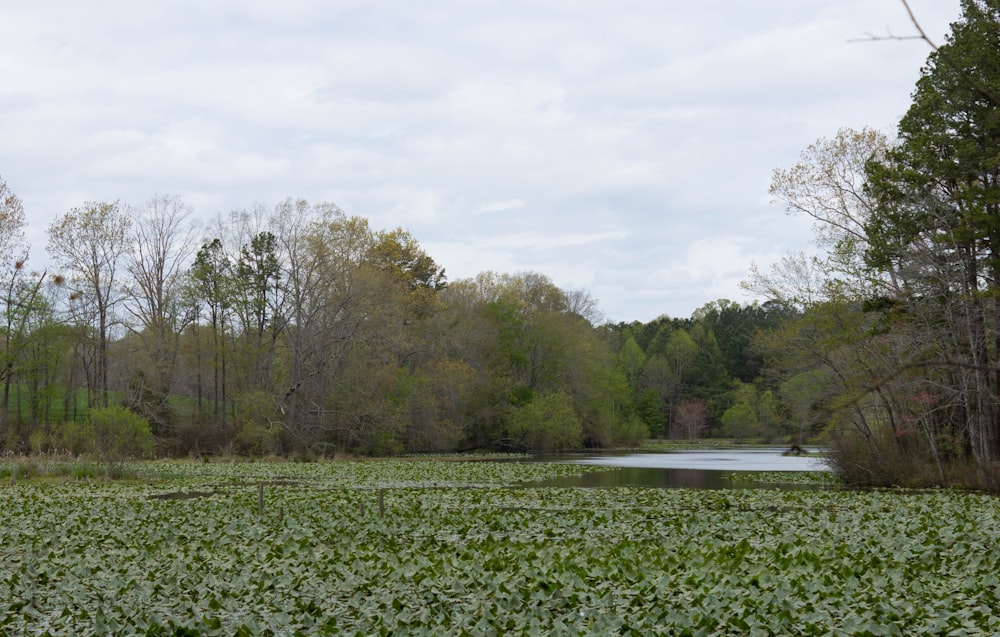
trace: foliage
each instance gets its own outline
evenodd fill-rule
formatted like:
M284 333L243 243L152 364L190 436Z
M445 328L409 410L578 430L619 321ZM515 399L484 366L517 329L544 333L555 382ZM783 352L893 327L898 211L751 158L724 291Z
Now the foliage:
M846 481L869 484L972 484L995 487L994 465L1000 454L1000 411L997 406L1000 299L995 283L1000 279L1000 157L997 153L1000 123L1000 9L996 2L962 0L962 18L954 23L946 44L930 55L894 141L871 130L838 132L837 138L812 145L793 169L776 171L771 190L791 211L806 213L817 221L816 239L826 256L789 255L768 277L754 271L749 287L795 310L798 317L759 339L787 414L801 437L825 424L837 470Z
M508 431L511 446L516 449L549 452L580 448L582 441L582 423L573 406L572 398L566 393L549 393L535 396L526 404L514 410L511 416Z
M109 476L115 477L121 476L127 463L149 455L153 452L155 444L148 421L139 414L120 406L91 409L88 420L88 434L92 436L94 453L106 467Z
M750 349L750 335L774 327L775 308L718 301L689 319L659 318L647 324L598 325L596 302L583 290L564 290L543 273L486 273L454 282L406 229L377 230L365 218L348 216L333 204L286 200L270 212L262 206L218 216L197 251L187 204L167 194L136 208L122 203L90 203L70 211L49 228L49 251L67 276L29 280L20 273L6 304L19 310L10 314L3 363L4 449L21 452L66 446L79 453L92 447L81 427L89 407L123 405L149 419L161 454L390 454L481 449L606 447L637 444L650 435L693 437L718 431L723 413L732 406L731 377L755 374L761 354Z
M176 477L153 484L16 484L0 502L1 593L0 631L15 634L369 634L766 635L995 634L1000 627L995 538L1000 532L1000 508L995 498L976 494L815 491L506 488L501 485L582 469L578 466L533 463L373 461L324 463L196 463L153 466ZM259 484L264 484L265 514L258 513Z
M915 348L927 382L911 394L929 391L941 397L940 417L926 423L928 442L952 429L963 437L973 458L984 470L1000 456L1000 412L996 410L998 317L1000 310L996 283L1000 274L1000 155L996 152L1000 127L1000 8L996 2L962 1L963 18L953 24L947 43L931 55L918 81L911 106L899 124L899 141L883 161L869 163L869 186L879 205L866 227L872 242L866 256L874 268L894 268L906 277L907 293L880 308L906 328L920 346ZM933 446L929 447L933 463L942 461Z
M760 390L751 384L737 382L734 392L734 404L722 415L722 436L740 439L770 439L778 437L781 432L776 399L770 390Z
M68 273L67 283L72 287L71 298L80 323L93 331L96 338L89 337L79 345L86 359L87 385L92 405L107 407L109 403L110 381L109 346L113 309L122 300L119 277L126 248L131 218L125 214L118 202L88 202L82 207L72 209L48 227L48 250L58 265Z

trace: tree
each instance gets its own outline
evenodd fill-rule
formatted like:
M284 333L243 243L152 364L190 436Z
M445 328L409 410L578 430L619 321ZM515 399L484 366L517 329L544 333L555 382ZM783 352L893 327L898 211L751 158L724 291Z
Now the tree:
M16 355L18 326L23 323L26 308L21 304L24 300L19 289L25 270L26 249L23 244L23 232L25 221L23 205L19 197L10 190L5 181L0 177L0 255L2 255L6 281L3 302L4 329L3 334L3 366L0 370L0 377L3 381L3 394L0 406L0 440L6 439L6 429L9 423L9 406L11 385Z
M688 440L696 440L707 426L707 418L708 414L706 404L700 400L687 400L678 405L676 416L676 426Z
M73 386L74 366L70 354L73 340L71 327L58 320L55 310L59 287L58 283L50 278L38 287L25 281L18 295L18 306L23 309L15 323L18 345L12 353L15 362L14 372L21 390L15 394L14 411L23 417L27 414L29 427L28 440L34 435L36 443L31 445L33 449L44 450L53 442L53 426L57 418L60 397L70 392ZM19 443L25 442L23 435ZM27 404L22 406L22 398Z
M283 415L286 433L299 445L313 447L331 446L372 452L376 449L388 450L397 442L403 428L394 398L402 347L406 287L394 274L372 264L371 253L378 239L365 219L347 216L333 205L319 205L316 210L318 218L302 226L294 243L295 255L289 254L287 288L293 292L291 317L288 336L290 364L287 388L276 392L275 401Z
M392 231L377 233L374 244L370 249L367 259L375 267L389 274L400 281L407 289L409 310L418 318L425 316L437 305L437 293L446 286L445 270L437 264L419 245L413 236L400 227Z
M947 44L931 54L894 142L888 143L873 133L849 134L842 131L833 142L822 141L805 152L802 163L790 171L776 171L772 191L791 210L804 211L818 221L817 237L828 256L788 258L771 277L755 274L751 288L767 292L802 315L773 339L775 364L793 379L782 385L786 407L803 427L821 412L829 422L839 469L877 484L922 474L927 466L938 483L946 479L946 464L957 448L978 467L984 484L1000 443L1000 369L996 353L1000 350L1000 299L996 286L1000 272L1000 156L996 151L1000 133L1000 5L982 0L962 0L963 17L953 25Z
M95 367L90 390L92 403L108 407L108 347L113 310L121 299L118 281L131 225L131 218L123 214L118 203L89 202L81 208L72 209L48 227L48 252L60 267L67 271L67 280L74 289L71 299L89 310L96 327L96 342L93 359Z
M226 330L230 309L233 303L231 288L232 266L220 239L216 238L203 245L196 255L189 274L192 287L192 296L207 307L212 339L213 414L217 429L222 429L226 403L227 372L225 346Z
M138 391L127 399L153 422L158 435L165 433L169 419L168 399L174 384L179 346L179 336L189 322L194 319L184 301L183 295L187 269L195 248L194 227L188 221L192 211L177 196L153 196L143 209L129 211L134 222L129 238L129 249L125 260L129 278L125 287L128 302L124 305L138 323L135 331L142 348L143 360L140 368L133 372L133 382Z
M663 331L650 346L652 353L647 360L644 378L647 387L658 392L662 401L662 407L667 415L664 432L669 434L675 422L676 410L690 386L690 375L701 349L686 329L677 329Z
M23 250L25 215L22 201L9 187L5 181L0 176L0 254L7 258L17 259Z
M694 313L693 317L696 322L703 324L706 334L711 334L717 345L721 359L729 376L736 378L743 382L751 382L759 376L763 363L762 353L752 346L758 333L779 327L791 315L783 304L774 302L741 305L723 298L705 305Z
M574 409L572 398L564 392L539 394L525 405L518 408L512 413L508 430L510 445L515 449L550 452L579 448L582 441L582 425L579 417Z
M246 389L271 391L273 360L279 337L286 325L286 318L283 313L284 291L282 280L282 268L278 253L278 239L273 233L266 231L255 235L241 249L235 268L235 277L232 283L236 313L242 324L241 340L246 344L246 351L250 358L246 366L251 376Z
M780 384L779 393L781 402L786 408L796 433L793 434L793 444L803 444L813 435L817 433L816 429L825 426L827 412L822 408L831 399L831 390L837 387L837 379L832 371L824 367L819 367L792 374Z
M772 392L768 390L761 391L752 384L737 382L733 392L733 405L722 415L722 435L742 439L765 437L772 437L779 433L777 426L779 422L777 414L777 404Z
M913 103L899 124L899 141L883 161L870 162L868 169L870 189L879 206L866 227L871 244L866 257L873 268L906 271L908 294L894 304L917 318L909 324L921 331L922 350L934 365L948 367L958 416L971 453L984 470L1000 453L1000 411L995 407L1000 390L997 348L1000 343L1000 295L996 294L1000 268L1000 107L1000 5L982 0L962 0L963 17L953 24L946 43L931 54L913 93Z
M822 285L827 288L851 286L851 293L862 296L897 293L900 285L898 274L891 268L884 271L874 271L867 267L864 256L869 247L868 226L877 204L867 187L868 182L866 168L869 163L883 161L891 146L886 135L870 128L858 130L840 129L832 139L821 138L802 153L799 162L789 169L775 169L769 193L784 204L787 212L805 214L815 219L814 234L818 247L826 251L826 256L816 265L823 274ZM767 287L767 280L757 274L756 283L758 288Z
M31 362L26 359L26 354L31 351L32 337L31 328L47 310L42 288L45 281L45 274L33 273L31 281L25 273L23 262L18 262L13 269L3 299L3 314L4 318L2 359L3 366L0 370L0 378L3 384L0 402L0 434L4 434L9 447L17 441L11 439L11 421L10 412L12 387L16 376L32 367ZM21 392L18 391L17 421L24 417L22 411L19 407Z

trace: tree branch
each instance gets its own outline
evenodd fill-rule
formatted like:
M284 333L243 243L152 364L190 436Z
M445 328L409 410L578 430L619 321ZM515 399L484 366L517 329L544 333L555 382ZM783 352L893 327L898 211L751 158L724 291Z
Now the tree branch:
M911 40L921 40L925 42L934 50L938 50L937 46L928 36L919 22L916 18L907 0L901 0L907 13L918 32L918 35L898 36L887 29L887 34L884 36L879 36L866 32L867 37L848 40L850 42L858 42L862 41L867 42L892 40L896 41Z
M909 5L907 0L901 0L913 24L920 35L920 39L924 40L932 49L937 50L938 47L934 44L926 34L919 22L916 18Z

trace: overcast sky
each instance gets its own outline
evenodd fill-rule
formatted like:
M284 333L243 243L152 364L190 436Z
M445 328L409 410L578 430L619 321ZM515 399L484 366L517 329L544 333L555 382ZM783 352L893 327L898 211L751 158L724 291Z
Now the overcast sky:
M610 321L648 321L663 314L683 318L719 297L748 303L738 286L753 262L765 267L790 250L809 247L810 223L768 202L771 170L792 165L807 145L844 127L871 126L889 131L910 104L909 96L930 48L920 41L849 42L867 34L904 36L915 32L900 0L425 0L52 1L0 2L0 176L25 203L34 265L45 259L46 229L59 215L85 202L118 200L139 206L156 193L179 195L203 220L262 202L270 207L288 197L336 203L349 214L367 217L374 228L407 228L454 281L486 270L542 272L563 288L588 289ZM959 13L959 0L909 0L927 33L939 42Z

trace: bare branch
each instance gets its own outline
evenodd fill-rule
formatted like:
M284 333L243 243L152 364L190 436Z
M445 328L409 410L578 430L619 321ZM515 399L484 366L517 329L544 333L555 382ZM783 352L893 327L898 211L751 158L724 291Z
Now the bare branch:
M930 47L935 50L938 48L928 36L916 18L909 5L907 0L901 0L912 22L920 35L920 38L927 42Z
M848 42L867 42L893 40L894 41L915 40L924 40L925 38L920 35L899 36L892 33L888 28L886 31L886 35L881 36L873 34L869 32L865 32L865 38L853 38L848 40Z
M917 19L909 5L907 0L901 0L911 21L917 30L919 35L898 36L894 34L887 28L885 36L878 36L869 32L865 32L866 37L850 39L848 42L872 42L892 40L892 41L915 40L921 40L925 42L934 50L938 50L937 45L930 39Z

